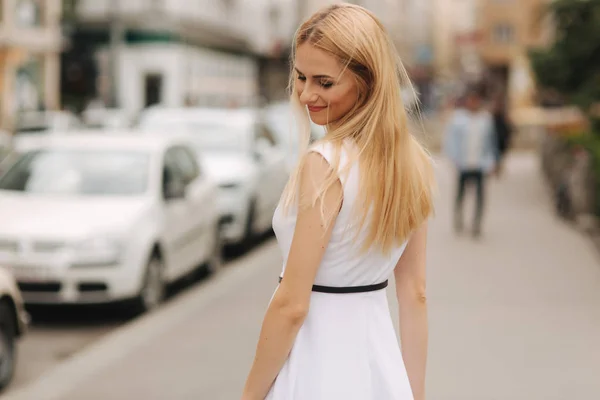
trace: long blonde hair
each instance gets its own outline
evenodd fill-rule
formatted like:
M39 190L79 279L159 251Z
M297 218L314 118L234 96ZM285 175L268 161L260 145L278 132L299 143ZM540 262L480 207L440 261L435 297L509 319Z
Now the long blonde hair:
M383 25L372 13L362 7L350 4L337 4L320 10L302 24L296 33L294 41L290 79L291 102L300 118L301 146L302 156L285 189L283 197L284 210L288 210L297 200L298 182L309 143L309 124L307 110L301 106L295 86L295 50L305 42L336 57L341 64L355 76L358 89L358 100L353 109L335 123L335 127L329 125L323 141L333 144L337 152L331 166L333 171L338 171L342 144L348 139L356 145L359 168L359 198L354 211L361 229L368 220L368 230L361 250L366 251L372 246L376 246L386 253L396 246L402 244L419 225L424 222L433 211L432 189L434 184L434 178L431 157L409 131L408 118L401 96L401 88L406 87L413 91L408 75ZM332 172L326 179L317 196L309 201L313 206L338 179L338 174ZM348 170L353 162L347 162Z

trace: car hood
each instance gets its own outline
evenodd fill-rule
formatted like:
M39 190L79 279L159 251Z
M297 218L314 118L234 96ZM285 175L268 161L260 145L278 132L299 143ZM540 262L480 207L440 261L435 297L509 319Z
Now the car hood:
M201 163L209 176L218 184L234 184L246 181L251 177L254 172L256 167L254 161L248 156L240 153L238 154L207 154L202 156Z
M40 239L46 239L77 240L92 235L117 232L127 228L150 204L149 199L143 198L120 199L110 198L76 198L45 196L0 191L0 237L28 237Z

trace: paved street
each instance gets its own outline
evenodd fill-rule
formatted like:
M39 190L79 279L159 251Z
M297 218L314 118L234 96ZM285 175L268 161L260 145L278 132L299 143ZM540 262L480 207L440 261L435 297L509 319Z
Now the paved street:
M124 324L132 320L132 315L124 307L98 305L100 306L46 307L37 307L28 309L32 317L32 321L27 334L18 343L18 359L17 368L14 379L7 392L14 391L29 383L62 362ZM187 290L206 283L206 281L193 279L180 282L171 288L168 301L174 301Z
M18 363L14 380L9 389L15 390L30 382L101 337L127 321L126 316L117 313L111 308L83 308L77 309L63 308L54 310L45 308L32 313L33 321L27 335L18 343Z
M439 189L437 214L430 228L428 279L431 335L428 380L428 398L434 400L542 400L593 399L600 397L600 262L591 242L554 217L533 156L517 154L510 158L505 178L491 182L488 194L488 215L483 239L474 242L468 236L456 237L451 231L450 218L453 176L445 163L438 163ZM252 358L262 316L275 285L281 262L276 244L271 240L251 253L232 262L217 276L180 296L157 312L119 328L44 375L31 385L2 398L6 400L102 400L106 399L185 400L189 399L228 400L237 398Z

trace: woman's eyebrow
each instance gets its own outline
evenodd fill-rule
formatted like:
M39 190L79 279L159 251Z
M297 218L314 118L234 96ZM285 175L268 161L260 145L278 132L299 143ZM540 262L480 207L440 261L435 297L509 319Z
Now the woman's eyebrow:
M313 75L312 78L315 79L323 79L321 78L333 79L333 78L327 75ZM295 67L296 72L300 75L304 76L306 74L303 74L299 69Z

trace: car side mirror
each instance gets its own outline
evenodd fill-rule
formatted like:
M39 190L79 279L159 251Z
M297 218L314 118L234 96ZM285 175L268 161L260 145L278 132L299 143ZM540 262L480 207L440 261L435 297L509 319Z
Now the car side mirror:
M175 181L171 181L166 184L164 191L164 196L166 200L170 200L179 199L185 198L185 186L181 182Z
M174 177L170 174L168 170L163 171L163 195L165 200L181 199L185 197L185 185L181 180Z
M261 137L260 137L256 139L254 147L254 157L255 161L260 162L263 158L266 153L270 150L272 146L270 142L265 138Z

